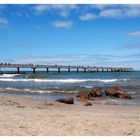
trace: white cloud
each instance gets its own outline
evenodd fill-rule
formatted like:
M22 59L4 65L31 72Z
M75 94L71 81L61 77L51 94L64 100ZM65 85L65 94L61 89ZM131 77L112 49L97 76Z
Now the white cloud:
M126 50L128 54L129 53L140 51L140 42L136 41L132 41L132 42L120 45L120 46L115 48L115 50L119 51L117 50L122 51L126 52Z
M95 14L91 13L87 13L79 17L81 20L91 20L97 18L97 16Z
M90 7L95 9L102 10L110 8L115 8L119 6L116 4L92 4L94 5L89 5Z
M13 14L14 16L23 17L23 16L29 18L30 16L43 14L60 15L61 17L68 18L68 17L71 13L75 13L73 14L74 19L76 17L80 19L81 20L88 20L104 18L111 18L118 19L140 17L140 5L130 4L125 5L119 4L121 5L111 4L102 4L94 5L96 4L89 5L85 5L67 4L38 4L40 5L34 4L36 5L13 5L13 8L15 8L15 10L10 12L9 14ZM3 10L6 11L8 6L2 5L0 5L0 12L1 16L6 17L4 14ZM1 23L3 22L4 23L2 20ZM11 4L10 6L12 7Z
M112 18L116 19L129 18L140 17L140 5L128 5L130 4L124 5L108 4L100 4L96 5L87 5L85 11L87 13L79 17L82 20L89 20L95 18L93 19L98 18L98 19L101 18ZM96 10L96 15L94 11L94 10ZM94 14L92 13L93 11L94 13Z
M0 26L4 26L8 24L10 22L8 20L2 17L0 17Z
M121 18L123 15L124 17L123 10L119 9L108 9L106 10L102 10L99 15L100 17L109 18Z
M46 12L54 12L60 15L60 16L67 17L70 13L71 11L77 8L77 5L73 4L54 4L46 5L42 4L40 5L36 5L32 8L37 12L35 13L42 14Z
M58 10L59 11L59 15L64 16L62 17L67 17L70 13L71 11L77 8L78 7L74 4L67 5L69 4L65 5L67 4L54 4L53 6L52 4L50 8L53 10Z
M69 28L74 24L70 21L55 21L54 23L53 21L53 26L56 27L60 28L61 27L65 28Z
M20 17L20 18L24 17L29 18L31 17L29 13L28 12L23 10L22 12L20 11L14 11L10 14L13 16Z
M26 63L41 64L53 64L51 65L56 64L66 64L64 65L69 64L73 64L73 63L81 61L82 57L81 59L81 56L73 55L74 56L61 55L57 55L55 56L29 56L23 57L20 59L11 59L13 63Z
M140 5L132 4L134 5L124 5L125 11L124 12L127 17L139 17L140 15Z
M129 32L128 35L131 36L140 36L140 31L137 31L133 32Z
M49 9L47 5L41 4L43 5L36 5L33 7L37 13L42 13L46 10Z
M94 10L94 9L98 9L99 11L100 12L96 15L99 16L101 19L102 17L107 18L118 18L116 19L123 18L130 18L139 17L140 15L140 5L132 4L121 5L111 4L106 4L102 5L93 5L89 7Z
M108 5L104 4L97 4L93 5L90 5L94 8L96 8L101 10L106 8Z
M134 64L130 62L134 62L140 58L138 58L136 59L131 56L126 56L114 55L102 54L86 55L87 54L83 55L78 54L76 55L64 55L46 56L28 56L17 58L12 59L8 59L6 60L11 60L7 62L16 63L23 63L28 64L26 63L38 64L55 65L53 64L62 65L80 65L89 66L87 65L94 66L116 66L121 67L119 66L125 67L123 66L130 67L135 67L139 66L135 64L139 64L138 62Z
M10 62L15 63L25 63L42 64L49 64L68 65L93 65L96 63L100 63L106 61L110 61L111 59L111 61L115 60L116 56L106 55L94 54L96 55L82 55L78 54L76 55L63 55L47 56L27 56L14 59L11 59ZM93 63L94 61L94 64Z

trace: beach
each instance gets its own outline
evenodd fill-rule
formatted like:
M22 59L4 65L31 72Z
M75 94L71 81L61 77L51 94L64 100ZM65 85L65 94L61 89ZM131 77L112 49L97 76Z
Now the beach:
M140 106L128 105L130 106L124 105L115 105L99 104L96 102L92 101L92 106L84 106L85 102L80 102L80 101L73 105L66 104L57 102L53 100L49 100L45 99L44 100L31 97L13 95L5 94L0 94L0 135L13 136L54 136L119 136L125 136L129 135L138 136L140 135Z
M0 5L0 45L1 49L0 58L0 136L140 136L140 5L112 3L104 4L90 4L83 2L83 4L69 3L70 4L56 3L48 4L43 2L39 3L16 3L10 4L2 2Z

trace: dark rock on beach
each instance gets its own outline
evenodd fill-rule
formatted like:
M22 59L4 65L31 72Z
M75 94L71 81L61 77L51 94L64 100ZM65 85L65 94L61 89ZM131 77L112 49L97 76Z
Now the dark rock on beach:
M55 101L68 104L74 104L74 98L70 97L66 99L58 99Z
M128 95L130 94L124 92L123 89L123 87L119 86L114 86L116 87L107 88L109 89L104 89L96 87L92 88L90 92L88 93L80 93L76 96L79 101L95 100L100 99L113 98L111 97L115 98L130 99L132 99L131 95ZM87 102L86 101L85 106L89 106L91 105Z
M120 98L120 97L123 92L123 90L122 92L123 88L118 86L119 87L113 87L106 90L105 91L106 96L117 97L115 98Z
M102 95L102 89L100 88L95 88L97 87L93 88L90 92L90 96L93 97L101 97Z
M79 93L76 97L80 98L79 99L84 101L85 100L89 100L90 99L90 95L86 93Z
M132 99L131 95L130 95L127 93L123 93L123 95L122 93L120 97L123 98L128 99Z
M110 88L106 90L105 91L106 95L109 96L113 97L120 98L132 99L131 95L130 95L127 93L123 92L123 87L118 87L120 86L116 87Z

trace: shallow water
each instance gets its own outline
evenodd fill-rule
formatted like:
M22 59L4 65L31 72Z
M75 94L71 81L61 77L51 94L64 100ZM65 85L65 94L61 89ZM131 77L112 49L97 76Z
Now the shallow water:
M63 72L59 73L55 72L51 72L47 73L42 71L38 71L36 74L32 74L32 72L26 71L26 74L4 74L0 75L0 92L10 93L10 92L14 94L27 94L33 96L35 96L41 98L50 98L55 99L61 96L74 96L78 93L81 92L89 92L92 87L101 87L104 89L114 86L123 86L125 91L133 95L134 99L133 101L125 101L128 102L135 102L132 104L139 104L140 102L140 73L139 71L135 72L92 72L94 73L86 72L87 73L81 72L78 73L74 72Z

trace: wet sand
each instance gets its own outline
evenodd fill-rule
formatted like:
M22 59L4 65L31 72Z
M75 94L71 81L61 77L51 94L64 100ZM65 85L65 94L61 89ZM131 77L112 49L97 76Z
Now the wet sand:
M121 135L119 136L127 135L140 136L140 106L133 106L111 105L97 104L92 101L93 106L84 106L85 102L79 102L73 105L69 105L52 101L47 100L35 99L30 97L26 97L13 95L8 95L0 94L0 135L13 136L13 135L18 136L22 135L24 136L28 135L29 136L39 135L52 136L74 136L76 135L81 136L85 135L86 136L116 136Z

